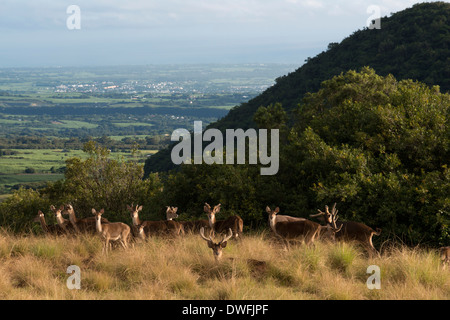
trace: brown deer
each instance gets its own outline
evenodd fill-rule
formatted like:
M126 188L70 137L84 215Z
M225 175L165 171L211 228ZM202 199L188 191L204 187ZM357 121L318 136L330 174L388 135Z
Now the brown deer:
M185 233L183 224L177 221L176 221L172 219L178 218L178 214L177 213L178 207L173 207L167 206L166 215L167 224L169 229L173 229L177 235L184 235Z
M104 212L104 209L101 209L98 213L93 207L92 212L93 216L94 214L96 225L96 231L101 234L105 241L104 244L103 249L107 254L108 249L111 250L110 241L118 241L125 249L128 248L128 238L130 234L131 230L129 226L124 223L120 222L110 223L103 224L101 221L101 217Z
M137 230L136 237L136 238L140 239L144 241L146 240L146 236L144 230L144 225L140 225L136 226L136 232Z
M337 225L341 230L335 234L336 240L339 241L355 241L361 244L367 251L370 258L374 255L379 256L379 252L374 248L372 241L373 234L378 236L382 233L380 228L376 228L376 231L366 225L362 223L351 221L342 221L337 223ZM325 212L323 212L318 208L319 214L310 215L310 217L317 217L323 221L328 224L332 221L332 217L337 214L338 210L336 210L336 204L335 202L330 213L329 207L325 205Z
M53 235L60 234L64 233L64 230L60 228L58 224L54 225L48 225L45 220L45 216L43 212L40 210L39 209L37 216L32 220L35 222L39 222L44 233L47 234L51 234Z
M130 212L132 220L132 223L135 228L138 226L142 225L146 236L155 235L179 235L184 233L183 226L177 222L172 220L148 221L141 221L139 218L139 212L142 211L143 207L138 205L134 206L133 203L131 206L127 205L127 208Z
M440 258L442 262L442 269L445 270L446 268L450 263L450 246L446 246L448 247L443 247L439 248L440 254Z
M96 218L94 217L90 217L79 219L76 217L74 209L72 205L70 204L66 204L63 211L62 212L63 215L69 215L69 219L72 226L74 230L78 233L82 232L95 233L96 231ZM101 217L101 221L103 225L104 224L109 223L108 219Z
M214 241L211 236L211 235L207 238L204 234L204 230L203 226L200 230L200 234L202 238L206 241L207 241L208 247L212 249L214 257L217 262L221 260L223 252L223 248L227 247L227 242L233 235L232 229L230 227L228 230L228 234L222 238L222 240L218 242L214 242Z
M213 210L208 203L205 203L204 210L208 217L210 227L213 233L216 232L218 233L227 232L227 230L231 228L235 239L237 239L242 234L243 230L243 222L242 218L237 215L228 218L224 220L216 220L216 214L221 210L221 204L216 205Z
M333 239L336 232L340 230L336 225L337 216L333 218L330 224L326 226L322 226L315 222L306 219L294 221L284 221L278 222L276 218L279 211L278 207L272 210L267 205L266 210L269 215L269 224L276 235L283 239L287 245L289 244L289 240L300 240L304 241L306 245L312 245L317 238L321 237L325 237Z
M74 231L73 227L70 222L66 219L64 219L62 215L62 211L64 208L64 206L62 205L58 208L57 208L53 205L51 205L50 208L53 212L55 216L57 223L57 224L62 231L63 233L67 234Z

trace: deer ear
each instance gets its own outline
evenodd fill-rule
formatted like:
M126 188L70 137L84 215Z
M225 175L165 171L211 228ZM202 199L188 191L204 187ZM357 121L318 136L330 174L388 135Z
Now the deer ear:
M178 207L172 207L173 212L176 213L178 209Z
M104 209L103 207L100 211L100 214L103 214L104 213Z
M142 205L140 206L139 206L137 210L140 211L142 211L143 207L143 205Z
M266 206L266 210L265 208L266 212L270 214L271 212L271 210L269 206Z
M227 241L222 242L220 245L223 249L224 248L227 246Z
M167 206L167 208L166 212L167 212L171 211L171 207L169 206Z
M93 215L96 215L96 211L93 207L91 211Z
M274 211L274 212L278 214L280 210L279 207L276 207Z
M213 249L214 247L214 245L212 241L210 239L207 243L209 248Z
M204 212L209 213L211 211L210 207L208 203L205 203L204 210Z
M51 204L50 209L54 211L56 209L54 205L52 205Z

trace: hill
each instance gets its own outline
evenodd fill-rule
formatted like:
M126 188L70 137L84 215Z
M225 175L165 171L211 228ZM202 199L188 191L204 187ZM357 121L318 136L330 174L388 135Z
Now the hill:
M397 80L408 79L414 79L429 85L439 85L442 92L448 92L450 88L450 4L441 2L419 4L381 19L381 29L370 29L366 28L357 31L339 43L329 43L327 50L312 58L308 58L305 64L295 71L285 76L276 79L276 84L266 90L261 94L247 102L235 107L223 118L209 126L210 128L227 129L256 127L253 117L258 108L279 102L288 113L293 111L302 100L304 95L308 92L315 92L319 90L322 82L348 70L358 70L364 66L368 66L374 69L378 75L386 76L391 73ZM174 167L169 158L171 152L166 149L153 156L146 161L145 176L151 172L165 171Z

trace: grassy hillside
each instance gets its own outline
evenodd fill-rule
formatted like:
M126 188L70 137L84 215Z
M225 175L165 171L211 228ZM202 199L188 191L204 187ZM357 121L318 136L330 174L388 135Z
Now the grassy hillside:
M162 299L166 300L177 299L248 300L253 299L282 300L316 299L450 299L450 272L441 270L437 252L418 248L410 249L405 247L389 248L385 245L381 258L368 260L359 248L348 244L335 244L317 243L315 247L294 246L287 252L266 233L248 235L240 242L232 242L225 248L223 261L216 263L206 243L197 234L175 239L152 238L145 242L135 243L134 247L126 250L116 248L108 255L102 255L100 238L95 236L65 237L34 236L28 235L14 236L2 231L0 238L0 299ZM81 290L69 290L66 285L68 275L65 270L71 265L78 265L81 271ZM369 265L378 265L381 271L381 289L368 290L366 282L370 274L366 272Z

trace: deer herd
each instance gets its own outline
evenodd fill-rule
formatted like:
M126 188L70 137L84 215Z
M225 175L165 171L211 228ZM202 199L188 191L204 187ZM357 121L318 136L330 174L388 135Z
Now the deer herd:
M122 222L111 222L103 217L104 209L98 211L92 207L93 216L81 219L77 218L72 204L61 205L58 209L53 204L50 208L55 217L57 224L53 225L47 225L43 211L39 211L33 222L39 222L44 233L58 235L69 234L92 233L100 234L103 239L103 252L107 253L111 249L111 242L118 242L124 249L128 248L131 237L143 240L152 236L182 236L188 233L199 234L201 238L207 242L208 247L212 249L215 260L220 261L228 240L241 238L243 231L243 219L235 214L224 220L217 220L215 215L220 212L221 204L212 207L206 202L203 209L208 219L185 221L176 221L178 208L169 206L166 210L166 220L154 221L143 221L138 217L144 206L126 205L131 217L131 226ZM317 214L310 215L311 218L317 218L322 224L304 218L278 214L280 210L278 206L273 210L267 206L266 210L268 217L269 226L276 238L280 239L288 250L291 241L303 242L307 245L314 245L315 240L332 241L354 241L364 247L370 257L379 256L379 252L373 247L372 236L381 234L381 229L377 228L375 230L363 223L351 221L338 221L336 202L331 209L325 205L325 213L319 209ZM450 262L450 247L439 248L444 270ZM222 235L222 239L218 242L214 240L216 234ZM68 220L62 216L68 216Z

